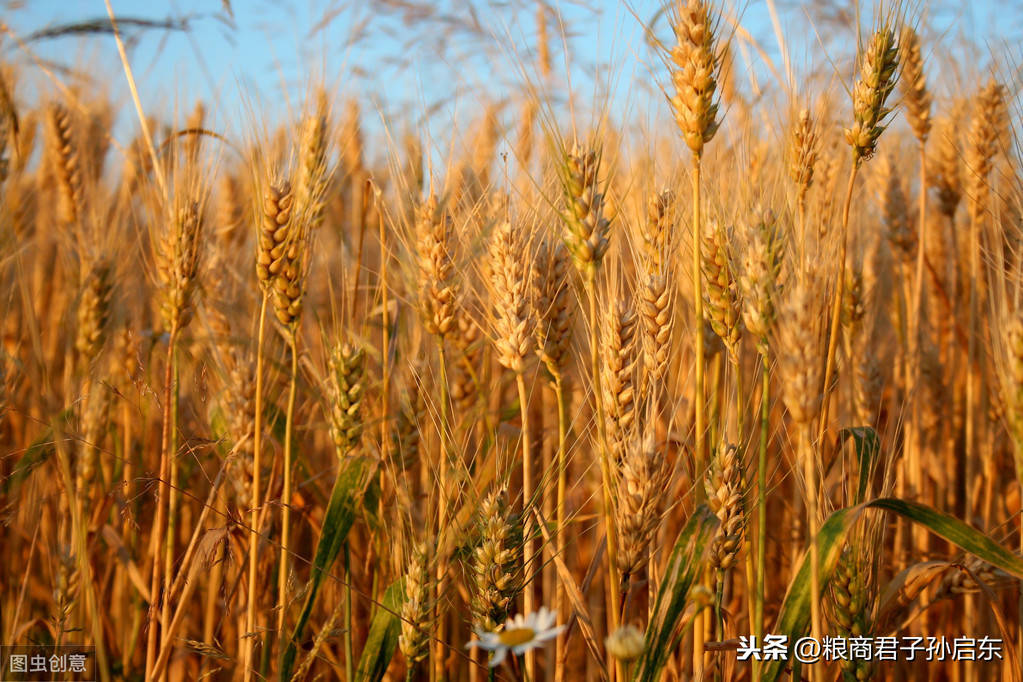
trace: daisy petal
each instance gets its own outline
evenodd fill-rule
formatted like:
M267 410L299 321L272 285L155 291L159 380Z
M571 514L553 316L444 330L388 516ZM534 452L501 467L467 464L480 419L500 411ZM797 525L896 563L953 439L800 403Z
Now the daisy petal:
M502 663L507 655L508 649L504 647L496 649L489 662L488 667L492 668L496 667Z

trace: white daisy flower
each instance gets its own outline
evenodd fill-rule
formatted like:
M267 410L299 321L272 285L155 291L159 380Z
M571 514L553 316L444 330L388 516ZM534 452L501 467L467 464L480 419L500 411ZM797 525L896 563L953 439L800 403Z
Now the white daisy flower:
M477 647L492 652L489 667L496 667L503 662L509 651L515 655L520 655L529 650L541 647L546 642L554 638L565 629L564 625L555 627L557 614L542 606L538 611L524 616L520 614L507 620L503 627L493 632L476 632L479 639L468 642L466 648Z

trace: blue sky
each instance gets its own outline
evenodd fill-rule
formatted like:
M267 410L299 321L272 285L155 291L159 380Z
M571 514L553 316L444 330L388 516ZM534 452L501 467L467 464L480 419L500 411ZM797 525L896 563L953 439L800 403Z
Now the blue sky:
M231 0L232 19L221 0L177 0L168 3L110 0L117 16L157 20L188 17L189 31L127 30L133 39L130 56L145 107L160 111L187 110L201 97L221 124L246 120L249 109L270 120L288 116L300 102L310 76L321 77L342 96L355 93L388 118L412 111L420 115L431 107L437 120L455 120L461 110L474 110L483 93L504 95L525 78L535 78L536 3L532 0L438 0L432 16L405 16L399 0L289 0ZM592 0L548 0L565 24L573 90L585 97L597 84L612 84L612 114L626 119L630 109L657 96L650 83L664 71L645 43L641 22L654 18L661 3L645 0L623 3ZM915 15L921 15L937 56L944 57L969 40L1001 52L1012 36L1023 35L1023 3L957 2L912 3ZM121 122L132 117L113 39L108 34L30 40L27 51L9 39L3 40L4 59L26 64L23 82L41 82L52 91L36 60L78 68L121 102ZM830 68L824 54L838 56L854 47L855 27L840 21L830 26L807 15L814 3L776 0L777 17L797 74L811 68ZM107 17L103 0L10 0L4 16L13 31L22 38L50 26ZM742 5L726 4L779 69L783 67L767 1L751 0ZM562 40L551 20L555 78L562 83L566 74ZM760 80L772 78L764 60L751 48L747 62L738 54L740 70L750 64ZM819 45L813 27L834 38ZM865 5L864 14L869 18L873 5Z

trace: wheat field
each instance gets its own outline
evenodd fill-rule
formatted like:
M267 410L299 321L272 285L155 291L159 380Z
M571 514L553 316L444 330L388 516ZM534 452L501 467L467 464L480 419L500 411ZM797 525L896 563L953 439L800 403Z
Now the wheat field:
M116 50L127 97L113 99L84 74L37 59L31 42L5 24L0 101L0 644L49 654L83 646L93 675L46 678L155 681L240 680L651 682L659 680L1023 680L1023 531L1023 195L1018 64L1011 47L954 45L959 38L932 28L925 3L875 5L819 25L816 67L797 77L781 34L782 62L765 54L734 7L712 0L676 0L647 13L622 5L646 34L645 52L632 54L654 111L619 107L632 93L572 86L566 24L557 3L525 3L535 24L528 42L492 28L516 83L493 98L467 96L449 120L447 108L383 116L374 96L311 72L279 121L252 103L154 103L138 95L130 21L110 8L82 38ZM29 678L0 647L0 677ZM432 4L408 2L409 21L426 21Z

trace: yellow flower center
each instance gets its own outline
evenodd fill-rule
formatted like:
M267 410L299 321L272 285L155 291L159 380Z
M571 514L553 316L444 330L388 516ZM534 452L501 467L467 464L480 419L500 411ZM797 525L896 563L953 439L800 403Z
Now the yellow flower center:
M498 634L498 638L501 644L508 647L512 647L526 643L534 639L536 634L534 630L530 628L518 628L504 631Z

